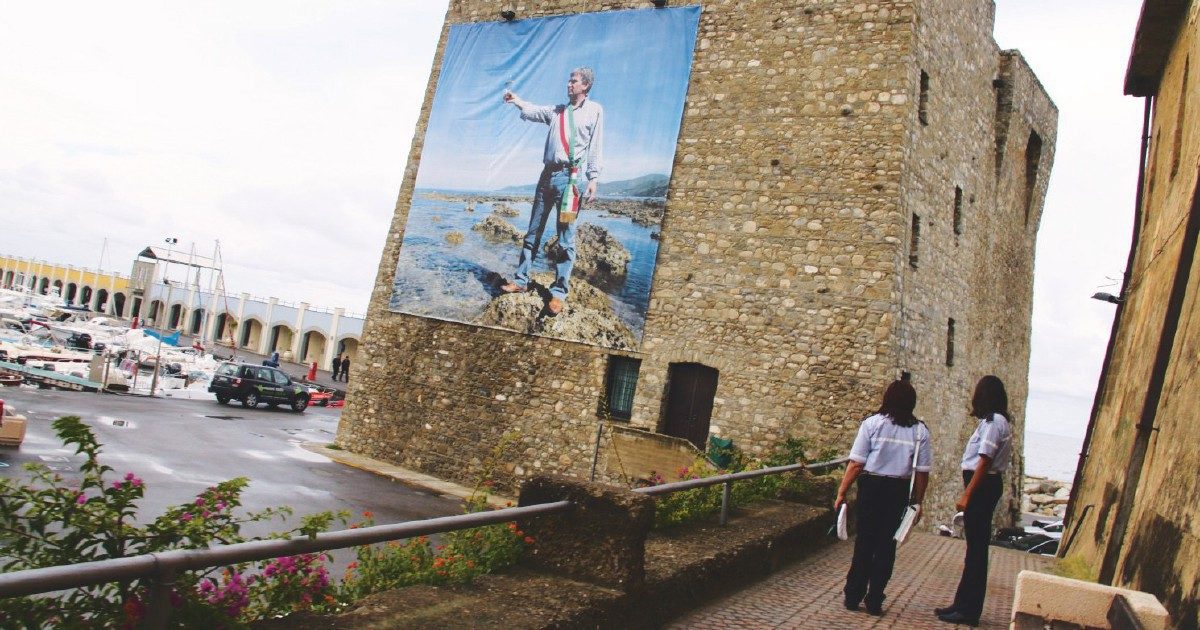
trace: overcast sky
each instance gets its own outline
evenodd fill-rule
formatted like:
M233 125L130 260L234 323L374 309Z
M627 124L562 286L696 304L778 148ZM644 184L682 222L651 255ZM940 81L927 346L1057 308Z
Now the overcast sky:
M208 256L219 239L229 289L357 311L366 307L404 170L446 8L446 0L191 2L7 2L0 28L0 253L94 267L108 238L103 267L127 273L134 253L170 236ZM1122 96L1122 83L1140 0L997 0L997 43L1021 50L1060 109L1057 154L1039 239L1028 426L1038 431L1083 435L1115 307L1088 298L1096 290L1116 291L1130 243L1142 101Z

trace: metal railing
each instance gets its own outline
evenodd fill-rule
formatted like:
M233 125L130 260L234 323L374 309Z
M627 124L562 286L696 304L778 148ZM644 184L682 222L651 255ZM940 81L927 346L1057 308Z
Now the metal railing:
M638 488L632 491L652 496L656 496L686 490L723 484L721 510L719 520L720 525L727 524L733 482L769 475L805 470L811 471L837 467L849 461L847 457L811 464L793 464L688 480Z
M26 596L119 581L143 578L150 580L150 592L147 601L146 628L166 628L172 608L170 596L175 576L183 572L317 552L329 551L514 521L518 519L567 512L575 508L572 502L564 500L534 505L321 533L305 538L259 540L201 549L180 549L127 557L0 573L0 598ZM774 474L836 467L846 462L847 457L813 464L794 464L682 481L633 489L638 493L654 496L720 484L724 484L720 524L727 524L732 484L737 481Z

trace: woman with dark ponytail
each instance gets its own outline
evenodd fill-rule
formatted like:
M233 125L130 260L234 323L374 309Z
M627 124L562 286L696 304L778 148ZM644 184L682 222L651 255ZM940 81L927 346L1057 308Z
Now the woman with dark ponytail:
M879 411L862 422L849 456L850 460L834 503L835 512L843 504L850 486L857 478L858 492L855 510L857 529L853 558L844 589L844 607L856 611L865 600L866 612L881 615L885 588L891 576L896 552L896 543L893 538L907 505L922 503L932 462L929 429L913 415L917 399L915 390L907 380L897 380L887 387Z
M987 580L989 544L993 514L1003 491L1003 476L1011 462L1012 446L1011 418L1005 386L998 377L990 375L982 378L976 386L971 405L971 416L979 422L966 446L961 463L964 491L955 506L964 513L964 529L967 546L963 572L952 606L934 610L940 620L956 624L977 625L983 609Z

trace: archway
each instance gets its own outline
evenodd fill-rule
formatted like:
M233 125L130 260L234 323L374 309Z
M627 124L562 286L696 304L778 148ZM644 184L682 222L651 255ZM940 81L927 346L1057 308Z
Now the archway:
M346 337L339 340L335 355L339 355L350 358L353 364L357 359L359 348L359 340L353 337Z
M14 274L15 273L11 270L5 272L3 282L3 286L7 289L11 289L13 281Z
M189 334L194 335L200 335L202 330L202 326L204 319L204 309L197 309L192 312L190 321Z
M180 327L182 316L182 305L178 304L170 306L168 321L166 328L172 330Z
M107 309L107 305L110 296L106 289L99 289L97 292L97 296L94 310L98 312L105 312Z
M92 302L93 290L91 287L84 285L80 292L80 296L79 305L89 308Z
M239 336L240 341L239 346L244 349L248 349L256 352L259 346L263 329L262 323L256 319L250 318L245 321L240 327Z
M66 284L66 291L64 295L64 298L67 304L75 304L75 301L78 294L78 285L73 282Z
M233 339L237 326L235 318L230 314L226 312L218 315L214 330L215 342L221 344L230 346L234 345Z
M323 361L325 353L327 341L327 337L318 330L312 330L305 333L301 343L300 354L300 364L309 365L315 361L319 364Z
M141 297L134 297L132 306L130 310L131 315L136 316L140 316L140 311L143 301Z
M113 313L118 317L125 317L125 308L126 298L125 294L117 292L113 296Z
M288 326L284 324L279 324L272 327L270 342L268 345L268 354L277 351L283 354L290 351L294 340L295 332Z
M59 296L62 297L63 295L63 284L62 280L55 279L52 284L53 287Z
M147 324L153 325L157 325L160 319L162 304L159 300L155 299L150 302L143 318Z
M43 295L48 295L50 278L42 277L39 283L40 287L37 292Z

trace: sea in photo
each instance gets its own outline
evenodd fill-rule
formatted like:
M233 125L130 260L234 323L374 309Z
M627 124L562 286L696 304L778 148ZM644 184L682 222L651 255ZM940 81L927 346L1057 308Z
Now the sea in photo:
M1083 443L1083 436L1067 436L1026 430L1024 444L1025 466L1025 474L1029 476L1040 477L1069 483L1073 481Z

